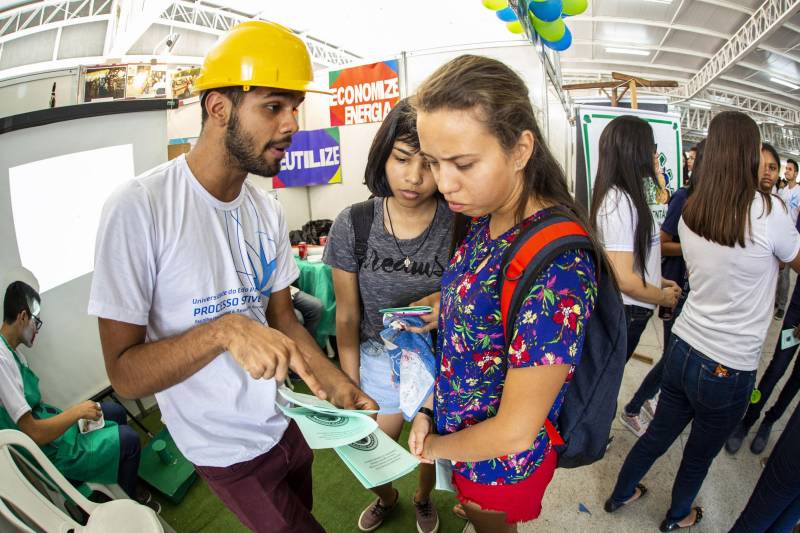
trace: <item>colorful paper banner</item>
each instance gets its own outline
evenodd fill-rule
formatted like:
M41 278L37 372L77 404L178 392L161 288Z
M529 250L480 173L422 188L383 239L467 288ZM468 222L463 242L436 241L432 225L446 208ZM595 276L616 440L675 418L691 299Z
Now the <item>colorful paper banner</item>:
M273 187L277 188L332 184L341 182L340 140L338 128L333 127L319 130L300 131L293 135L292 142L281 163L281 169L278 175L273 180Z
M330 98L330 112L331 126L335 126L381 122L400 99L399 80L399 69L397 59L329 72L329 86L333 93Z

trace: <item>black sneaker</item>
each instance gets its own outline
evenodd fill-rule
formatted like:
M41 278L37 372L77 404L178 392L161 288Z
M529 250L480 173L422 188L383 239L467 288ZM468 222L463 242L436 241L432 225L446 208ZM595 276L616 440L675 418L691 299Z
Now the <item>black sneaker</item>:
M781 320L784 318L785 312L783 309L779 309L775 312L774 316L774 320Z
M728 453L732 454L736 454L740 448L747 433L747 431L741 421L736 427L733 432L727 440L725 444L725 448Z
M762 422L751 444L750 451L759 456L764 450L768 442L772 427L772 424L767 424L766 422Z

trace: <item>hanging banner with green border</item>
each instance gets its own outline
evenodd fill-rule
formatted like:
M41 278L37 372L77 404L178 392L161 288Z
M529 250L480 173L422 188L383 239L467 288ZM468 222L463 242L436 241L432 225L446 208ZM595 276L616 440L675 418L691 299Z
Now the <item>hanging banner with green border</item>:
M622 115L634 115L648 122L652 128L658 153L659 163L663 170L667 188L673 193L683 185L683 165L680 115L676 113L663 113L654 111L614 108L603 106L582 106L577 110L585 160L586 176L586 187L589 192L589 205L597 170L599 141L601 134L609 122ZM655 200L647 199L659 227L666 216L667 205L656 205Z
M273 180L273 187L277 188L322 185L341 182L340 138L338 127L316 130L300 131L293 135L291 144L281 162L281 169L279 173Z

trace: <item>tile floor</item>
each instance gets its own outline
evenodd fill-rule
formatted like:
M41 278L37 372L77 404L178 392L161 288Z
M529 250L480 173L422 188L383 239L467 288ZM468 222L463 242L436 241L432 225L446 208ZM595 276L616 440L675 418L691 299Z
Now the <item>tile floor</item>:
M603 511L603 503L611 491L623 461L635 441L635 436L620 425L618 418L613 425L614 442L606 457L597 464L574 470L558 470L543 503L543 512L539 520L519 527L521 532L537 531L604 532L619 533L657 531L669 505L672 483L680 462L688 430L654 466L643 480L651 492L639 504L610 515ZM756 425L737 455L731 456L723 449L715 460L695 503L705 508L704 522L690 531L698 533L719 533L728 531L747 502L761 471L760 458L749 451L750 440L755 432ZM663 344L663 332L660 320L655 316L648 325L636 352L656 358L660 357ZM626 369L619 398L620 405L628 401L651 366L636 360L631 360ZM779 335L781 322L772 320L759 371L759 378L769 362ZM775 425L770 442L763 456L768 454L797 404L796 399L780 421ZM583 504L589 513L579 511L579 504ZM769 406L777 397L777 392L770 398ZM783 387L783 379L776 390Z

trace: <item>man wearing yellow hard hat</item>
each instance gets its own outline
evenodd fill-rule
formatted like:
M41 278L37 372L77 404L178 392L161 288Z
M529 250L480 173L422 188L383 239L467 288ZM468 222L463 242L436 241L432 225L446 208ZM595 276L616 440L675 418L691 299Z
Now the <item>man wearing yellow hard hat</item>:
M313 392L345 408L373 409L378 406L330 363L295 317L288 287L299 275L289 245L287 226L280 205L245 180L248 173L273 177L297 127L296 115L307 91L328 92L312 87L312 67L304 42L286 28L265 21L249 21L234 28L208 52L194 89L201 93L203 128L193 151L151 170L114 192L104 207L97 240L89 313L98 317L101 340L109 379L118 394L133 398L155 393L166 425L182 453L194 464L213 490L246 526L256 531L322 532L312 515L311 454L297 427L276 408L276 390L291 368L304 379Z

